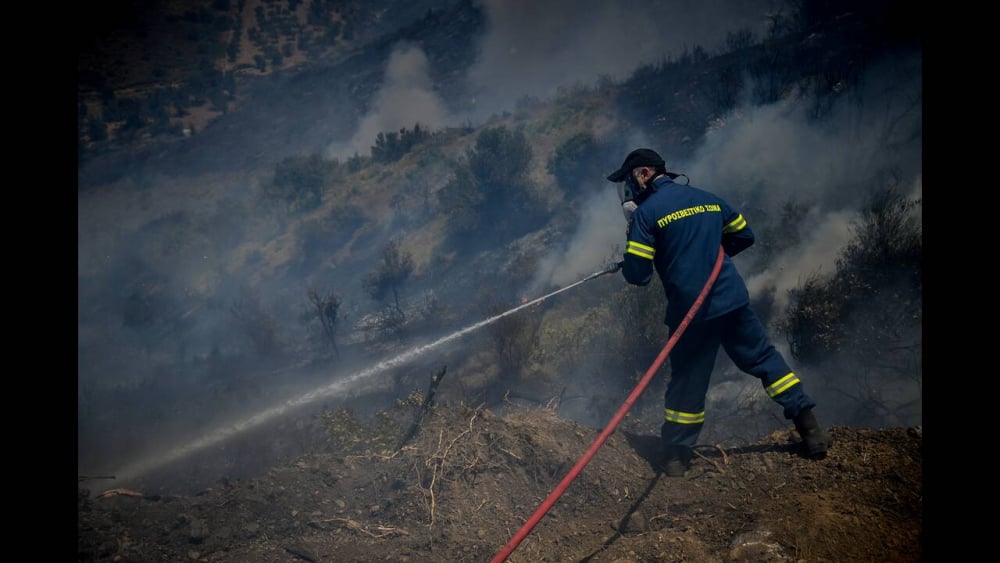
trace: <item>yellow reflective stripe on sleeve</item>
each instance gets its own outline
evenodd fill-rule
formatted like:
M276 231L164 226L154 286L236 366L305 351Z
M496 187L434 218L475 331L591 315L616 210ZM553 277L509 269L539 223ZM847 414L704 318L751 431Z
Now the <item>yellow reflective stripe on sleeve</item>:
M741 214L739 216L723 228L723 233L732 233L737 232L741 230L745 227L747 223Z
M705 410L698 413L688 413L665 408L665 421L683 424L697 424L704 423L705 419Z
M651 260L654 259L655 249L649 246L633 241L627 241L627 253Z
M795 376L794 372L790 372L790 373L765 388L768 394L772 398L780 394L796 384L797 384L801 381Z

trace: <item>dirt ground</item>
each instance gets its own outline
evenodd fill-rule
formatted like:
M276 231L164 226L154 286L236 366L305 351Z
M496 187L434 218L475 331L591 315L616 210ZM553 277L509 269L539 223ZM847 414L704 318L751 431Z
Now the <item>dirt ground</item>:
M344 411L328 414L329 445L250 479L222 480L192 496L162 495L127 489L103 489L94 482L80 482L78 498L78 561L204 561L237 562L324 561L490 561L500 552L593 443L600 432L558 417L551 408L518 408L501 416L484 408L454 406L418 411L412 408L363 421ZM814 461L800 457L796 431L783 429L741 448L699 447L691 469L682 478L669 478L657 470L658 437L617 430L509 557L507 561L603 561L615 563L657 561L922 561L922 428L878 429L831 427L834 443L826 460Z

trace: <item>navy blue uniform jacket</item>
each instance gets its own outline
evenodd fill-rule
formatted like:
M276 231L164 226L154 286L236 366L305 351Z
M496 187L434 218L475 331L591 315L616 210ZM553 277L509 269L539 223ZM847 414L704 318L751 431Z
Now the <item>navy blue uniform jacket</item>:
M622 271L627 282L641 286L650 283L654 267L662 282L668 302L665 319L667 325L675 329L693 304L711 273L721 244L725 251L724 261L717 280L694 320L706 320L720 316L749 303L749 294L744 282L730 258L754 243L754 235L744 218L726 202L717 196L693 186L677 184L664 175L653 181L649 189L654 191L634 211L629 227Z

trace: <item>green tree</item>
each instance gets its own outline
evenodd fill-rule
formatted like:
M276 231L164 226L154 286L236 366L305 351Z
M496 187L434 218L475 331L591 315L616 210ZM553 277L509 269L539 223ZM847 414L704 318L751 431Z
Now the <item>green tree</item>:
M547 163L547 171L554 176L559 184L565 186L571 186L581 182L603 179L607 172L604 170L605 160L601 157L605 149L590 132L584 132L571 136L558 146Z
M477 188L476 181L469 167L463 163L454 163L452 167L452 177L441 190L442 194L443 212L449 219L449 224L455 233L465 233L471 231L480 223L479 216L484 197L481 191Z
M383 133L379 132L376 138L375 145L371 147L372 161L387 163L397 161L411 151L413 147L430 136L428 131L417 123L411 131L405 128L400 129L398 133L394 132Z
M442 212L449 218L454 234L461 236L476 228L477 233L504 238L519 234L527 227L534 225L538 215L534 205L533 185L528 175L533 154L523 130L511 131L504 126L484 129L478 136L475 146L453 165L453 176L442 188ZM483 241L489 237L479 237Z
M532 157L531 148L522 130L510 131L504 126L493 128L487 128L478 137L475 147L467 153L469 169L487 195L487 199L497 201L524 191L528 184L528 172Z
M314 209L320 204L323 190L334 178L339 164L336 160L327 160L317 153L304 157L297 156L285 158L276 165L273 179L268 192L271 197L285 202L290 211L298 211Z
M727 52L734 52L748 48L755 44L756 40L754 32L751 27L746 26L734 31L727 32L725 42Z

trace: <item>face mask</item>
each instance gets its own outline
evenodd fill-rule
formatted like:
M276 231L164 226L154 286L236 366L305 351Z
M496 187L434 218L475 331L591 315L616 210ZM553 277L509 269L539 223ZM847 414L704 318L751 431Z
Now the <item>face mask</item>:
M625 179L622 186L622 202L631 201L637 199L643 190L634 176L630 174Z
M625 179L623 183L619 184L619 196L622 203L622 209L627 222L631 222L631 217L637 207L636 198L640 195L642 188L633 175L629 174Z
M620 202L623 203L630 201L635 197L631 190L628 186L626 182L620 182L615 184L619 198Z

